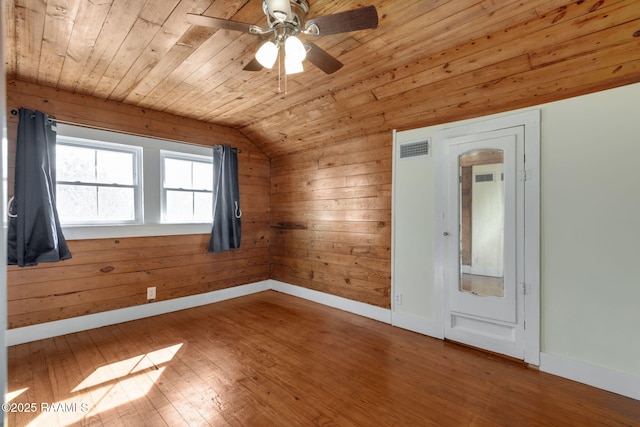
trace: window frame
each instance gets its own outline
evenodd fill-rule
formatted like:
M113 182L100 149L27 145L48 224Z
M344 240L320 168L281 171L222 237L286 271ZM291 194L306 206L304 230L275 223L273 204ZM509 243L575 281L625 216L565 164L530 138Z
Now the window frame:
M132 188L134 191L134 219L130 220L102 220L72 221L61 223L62 227L91 226L95 226L99 225L106 226L134 225L143 223L143 201L142 196L144 191L142 178L143 152L142 147L108 142L91 140L84 138L80 138L65 136L58 136L56 139L56 146L60 145L85 148L104 151L108 151L124 153L129 153L133 155L132 162L133 183L132 185L77 181L65 181L56 179L56 188L58 185L95 186L101 188Z
M200 221L196 220L192 221L172 221L167 219L167 190L172 191L178 191L194 193L209 193L213 195L213 172L211 175L212 184L211 186L211 190L192 188L185 189L187 188L165 187L165 180L166 175L165 170L165 160L168 159L182 160L194 163L206 163L211 164L213 169L213 156L207 156L167 150L161 150L160 153L161 183L161 222L164 224L178 224L191 223L195 224L202 223L211 224L213 219L211 214L211 218L205 221Z

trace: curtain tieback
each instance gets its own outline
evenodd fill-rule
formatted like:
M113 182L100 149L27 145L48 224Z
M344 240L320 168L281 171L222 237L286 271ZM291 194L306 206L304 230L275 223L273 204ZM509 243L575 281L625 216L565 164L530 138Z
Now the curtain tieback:
M7 206L7 213L8 217L12 218L16 218L18 216L17 214L13 214L12 215L11 210L15 196L12 196L9 200Z
M242 217L242 212L239 206L239 205L238 201L235 201L235 217L239 219L240 218Z

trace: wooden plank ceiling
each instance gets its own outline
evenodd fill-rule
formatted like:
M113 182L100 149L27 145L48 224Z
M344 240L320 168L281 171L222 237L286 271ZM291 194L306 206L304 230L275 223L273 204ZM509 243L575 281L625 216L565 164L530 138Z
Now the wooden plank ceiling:
M260 39L250 34L192 26L186 20L187 12L267 26L260 0L18 0L4 2L5 58L8 79L14 79L233 127L240 130L270 157L322 146L359 136L438 123L531 105L640 81L640 2L636 0L405 0L336 1L310 0L308 19L371 4L377 7L380 23L377 29L320 37L312 40L346 65L330 76L306 62L304 72L287 78L287 93L279 93L278 70L242 71L260 45Z

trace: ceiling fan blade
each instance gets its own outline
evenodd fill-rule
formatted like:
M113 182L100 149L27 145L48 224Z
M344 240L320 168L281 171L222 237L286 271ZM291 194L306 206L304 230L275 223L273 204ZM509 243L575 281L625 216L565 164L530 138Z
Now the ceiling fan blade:
M255 30L256 26L251 24L228 20L206 16L188 13L187 16L187 21L193 25L237 31L253 34L256 34Z
M305 45L308 49L306 59L319 68L327 74L331 74L337 71L344 65L338 60L315 44L311 42L305 42Z
M259 71L263 69L263 66L259 63L255 57L252 60L247 63L243 69L243 70L248 71Z
M375 6L367 6L361 8L320 17L312 19L306 22L304 33L318 36L348 32L360 30L377 28L378 22L378 15Z

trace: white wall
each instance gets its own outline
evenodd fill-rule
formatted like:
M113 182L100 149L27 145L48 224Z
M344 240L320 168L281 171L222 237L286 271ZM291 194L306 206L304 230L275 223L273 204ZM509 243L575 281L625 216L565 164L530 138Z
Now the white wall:
M541 213L542 351L640 376L640 275L638 271L640 251L640 114L638 108L640 84L551 104L542 109L541 148Z
M629 375L640 380L640 275L636 266L640 261L640 119L637 102L640 98L640 83L615 89L534 107L541 110L541 347L543 353ZM427 324L432 330L442 323L434 277L437 255L434 251L435 163L434 156L394 161L394 200L412 203L413 209L394 210L394 241L408 237L413 244L393 250L393 293L402 293L402 304L393 306L393 317L401 320L410 318L413 325ZM455 125L448 124L396 133L396 143L434 136L437 131ZM400 188L403 182L420 182L418 194Z

